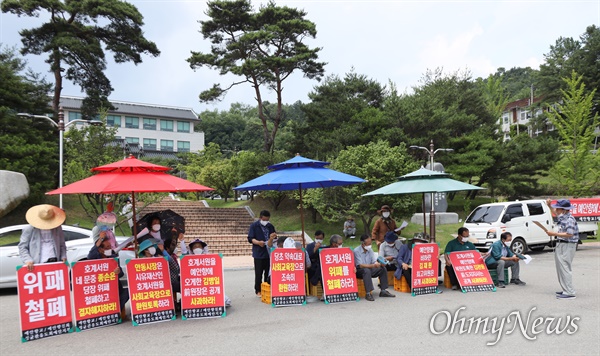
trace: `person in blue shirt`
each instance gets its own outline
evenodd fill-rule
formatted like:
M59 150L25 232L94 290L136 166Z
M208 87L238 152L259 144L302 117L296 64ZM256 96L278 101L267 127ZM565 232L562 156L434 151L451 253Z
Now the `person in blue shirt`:
M523 286L523 285L527 284L519 279L519 274L520 268L519 261L525 257L514 253L510 248L512 238L512 234L508 232L501 233L500 239L492 244L490 248L489 255L485 261L488 269L496 269L498 278L497 288L505 288L504 269L510 267L511 269L511 279L509 283Z
M575 299L576 292L572 282L572 262L574 258L577 245L579 241L579 232L577 222L570 212L572 206L569 200L565 199L560 199L555 204L551 204L551 200L548 198L547 203L557 218L557 222L558 232L547 230L547 236L556 236L555 255L555 262L559 281L562 291L556 292L556 299Z
M277 237L274 226L269 222L270 218L270 213L266 210L260 211L259 219L251 224L249 230L247 239L252 245L252 256L254 260L255 281L254 286L255 292L257 297L261 297L261 284L263 280L268 283L269 279L270 261L267 243Z

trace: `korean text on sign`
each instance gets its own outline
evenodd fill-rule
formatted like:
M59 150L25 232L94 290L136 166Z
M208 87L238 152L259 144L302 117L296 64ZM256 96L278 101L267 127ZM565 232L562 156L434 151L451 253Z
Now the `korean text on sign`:
M271 292L272 304L275 306L300 305L304 303L306 291L305 278L305 251L293 248L276 248L271 253Z
M341 295L347 296L350 298L342 298L338 301L344 301L355 300L357 297L358 287L356 277L353 252L348 248L329 248L320 250L319 254L320 260L324 294L327 300L328 296Z
M140 258L127 261L127 276L129 288L132 317L134 324L139 324L170 320L174 315L174 301L172 292L168 262L164 257L154 257L152 258Z
M458 251L448 254L454 270L460 285L463 290L472 291L489 290L493 290L493 282L486 265L479 252L475 251ZM470 287L485 286L487 288L472 288Z
M225 298L223 276L223 266L221 256L217 254L206 254L202 255L186 255L182 257L181 264L182 314L184 318L189 319L223 316L225 312Z
M29 341L70 332L72 328L71 304L68 266L64 263L35 264L34 270L30 272L27 268L20 267L17 272L17 277L22 341Z

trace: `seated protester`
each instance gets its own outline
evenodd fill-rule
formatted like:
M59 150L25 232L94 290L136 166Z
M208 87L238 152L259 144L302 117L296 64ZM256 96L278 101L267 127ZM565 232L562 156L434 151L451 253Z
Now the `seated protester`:
M164 245L159 244L158 248L163 250L163 254L168 254L169 258L168 259L171 281L173 289L173 293L181 292L180 285L180 268L177 255L175 254L176 244L177 241L171 237L167 237L165 241Z
M376 277L380 277L380 286L381 290L379 294L380 297L396 297L385 289L388 289L387 270L377 261L377 257L372 250L372 240L370 236L366 235L362 235L360 239L362 244L354 249L355 264L357 268L356 273L357 278L363 279L366 292L366 300L371 301L375 301L372 293L374 289L373 285L372 278Z
M477 251L475 246L469 240L469 231L466 227L462 227L458 229L458 234L457 238L450 241L447 243L444 254L446 266L446 270L448 273L452 286L452 290L459 290L459 283L453 268L451 264L450 258L448 256L451 252L460 251L465 251L470 250Z
M318 249L314 249L316 254L316 258L312 261L312 265L311 267L314 271L312 277L309 277L309 282L314 286L318 286L321 282L321 268L319 256ZM335 234L330 237L330 242L329 246L319 247L322 248L337 248L342 247L343 239L340 235ZM308 245L307 248L308 251Z
M355 238L356 230L356 224L352 216L348 216L346 221L344 223L343 233L346 238L350 238L354 239Z
M94 243L88 254L87 259L89 260L93 260L105 258L118 258L119 256L112 249L110 241L105 232L101 232L98 237L94 237ZM114 271L118 276L118 288L121 311L121 320L126 322L127 317L125 305L129 299L129 292L124 288L120 279L125 275L119 266Z
M314 266L314 265L319 262L317 260L319 259L318 250L322 247L324 239L324 232L318 229L315 233L314 241L307 245L306 248L306 252L307 252L311 262L311 265Z
M393 231L388 231L383 238L385 242L379 245L379 257L384 259L388 261L388 264L384 265L387 271L396 271L399 265L397 263L396 258L402 246L405 246L400 239L399 241L398 235Z
M425 236L419 234L414 237L405 244L402 245L396 258L396 262L399 267L394 274L395 279L400 279L403 275L410 286L412 277L412 252L413 244L429 243L429 235L423 235Z
M116 249L118 245L113 231L117 221L117 217L114 213L110 212L106 212L98 216L96 223L92 230L92 236L94 240L97 240L100 232L105 232L106 238L108 238L112 249Z
M186 247L185 243L182 238L180 241L181 254L184 255L191 254L196 255L207 254L209 253L209 249L206 243L202 240L201 239L197 239L189 243L189 249Z
M495 285L500 288L505 288L504 272L504 268L511 267L511 277L510 284L523 285L527 284L519 279L519 260L525 257L512 253L514 252L509 248L512 240L512 234L508 232L503 232L500 239L492 244L489 253L489 257L484 261L489 269L496 269L498 278L498 283Z

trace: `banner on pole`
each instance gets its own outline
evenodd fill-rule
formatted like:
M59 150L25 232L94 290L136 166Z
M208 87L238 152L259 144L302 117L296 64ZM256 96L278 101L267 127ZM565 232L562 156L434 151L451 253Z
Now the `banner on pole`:
M334 303L354 301L358 301L358 287L356 277L353 251L349 248L325 248L319 250L319 255L321 267L324 297L327 304Z
M453 269L463 292L494 291L496 290L495 286L483 259L478 251L456 251L449 254Z
M105 326L118 324L120 321L120 311L118 269L118 264L117 259L111 258L96 260L87 260L73 263L71 267L72 284L73 292L73 302L75 313L76 332Z
M412 281L411 285L412 289L412 295L422 295L434 293L437 293L438 289L438 258L439 248L437 244L433 243L424 243L422 244L415 244L412 249Z
M274 307L281 306L306 305L305 261L305 254L304 249L286 248L276 248L271 253L271 302Z
M35 264L33 271L28 271L26 266L17 266L17 283L21 332L21 338L22 342L40 339L72 332L73 328L71 308L71 297L68 277L70 272L66 263L56 262L57 263Z
M222 317L226 316L222 256L218 254L204 254L202 255L185 255L181 256L181 294L182 320L203 318Z
M132 316L132 322L134 326L144 324L171 320L175 319L174 301L171 286L168 262L165 257L150 257L127 260L126 264Z

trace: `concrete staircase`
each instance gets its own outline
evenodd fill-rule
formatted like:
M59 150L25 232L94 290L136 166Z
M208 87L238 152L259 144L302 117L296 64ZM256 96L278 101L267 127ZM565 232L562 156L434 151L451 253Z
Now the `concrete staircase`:
M186 230L185 236L186 244L198 238L207 243L211 253L221 253L225 256L251 256L251 245L247 240L247 234L250 225L254 220L249 211L245 207L237 208L210 208L200 201L176 201L166 197L160 202L146 206L140 213L140 217L151 212L169 209L185 218ZM302 241L300 232L291 232L284 235L291 236L297 241Z

